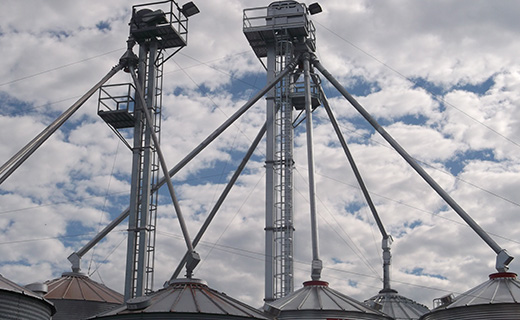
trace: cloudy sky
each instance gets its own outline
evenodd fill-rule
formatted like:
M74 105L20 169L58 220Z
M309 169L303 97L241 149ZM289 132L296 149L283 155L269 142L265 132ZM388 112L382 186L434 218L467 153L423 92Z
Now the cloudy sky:
M494 239L514 256L520 256L520 201L515 194L520 187L520 92L520 23L516 15L520 10L520 3L509 1L406 1L322 0L323 13L312 17L317 30L317 55L322 63L388 131ZM71 269L67 258L128 206L131 153L97 115L97 93L54 136L0 186L0 274L21 284L52 279ZM0 164L5 162L108 72L125 51L132 1L3 0L0 18ZM392 286L403 295L431 307L433 299L449 293L461 293L486 280L495 270L495 253L437 195L322 77L325 91L388 232L394 236ZM198 0L201 13L190 19L188 45L165 64L162 146L169 167L176 164L265 84L265 72L242 32L242 9L270 4L259 0ZM374 295L382 288L380 235L322 107L314 113L314 124L320 252L324 265L322 279L330 282L333 288L361 301ZM210 286L256 307L263 304L264 162L265 147L262 143L197 249L203 258L194 275L207 281ZM263 99L173 179L192 238L265 120ZM310 278L310 242L305 130L298 126L295 141L295 288ZM127 221L83 257L82 269L95 280L123 293ZM162 191L157 230L156 289L169 278L186 247L167 192ZM120 73L110 83L130 82L128 74ZM516 259L510 265L513 272L520 270Z

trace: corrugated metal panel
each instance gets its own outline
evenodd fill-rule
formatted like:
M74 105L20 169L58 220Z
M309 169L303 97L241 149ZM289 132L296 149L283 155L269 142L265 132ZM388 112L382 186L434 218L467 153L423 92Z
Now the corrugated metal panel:
M142 318L151 319L251 319L260 319L265 320L269 318L259 311L222 293L216 291L208 287L206 283L197 279L181 279L174 282L167 287L152 294L148 297L150 301L145 301L141 298L129 301L123 306L98 316L94 319L135 319L135 314L142 314Z
M120 304L116 304L97 302L90 301L70 300L60 299L62 300L51 300L54 304L57 310L56 314L52 318L52 320L62 320L81 319L85 319L108 311L120 306Z
M446 309L430 312L419 319L423 320L516 320L520 319L520 305L516 304L494 304L492 305L480 305L465 307L460 307L452 309Z
M354 320L357 319L391 319L388 316L328 287L328 283L324 281L309 281L304 283L304 287L283 298L277 300L266 304L264 308L278 319L303 319L346 318Z
M278 320L365 320L388 319L392 319L388 317L383 317L372 314L367 313L347 314L343 312L336 311L318 310L306 310L304 311L285 311L279 316L275 318Z
M56 310L53 304L29 290L18 285L0 275L0 313L1 319L14 319L37 320L49 320Z
M0 319L7 319L40 320L47 320L51 319L52 311L51 306L42 302L41 300L37 300L23 295L10 292L0 291Z
M450 304L441 306L420 318L421 320L468 319L494 319L507 320L520 319L520 283L516 278L517 275L513 273L496 273L490 275L490 279L478 286L458 296Z
M427 307L403 296L399 295L397 291L393 290L386 291L382 291L377 295L365 301L366 304L371 305L373 304L381 306L380 311L397 320L415 320L419 318L430 311Z

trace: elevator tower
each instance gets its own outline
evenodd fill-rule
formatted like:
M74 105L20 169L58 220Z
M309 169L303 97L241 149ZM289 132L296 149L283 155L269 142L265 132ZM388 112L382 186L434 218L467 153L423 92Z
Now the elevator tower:
M305 110L305 89L303 83L302 66L285 77L266 95L266 119L267 123L266 142L266 162L265 253L265 301L272 301L285 296L294 290L293 245L294 230L293 221L294 200L293 195L293 154L294 110ZM271 3L268 7L244 9L243 30L258 59L266 58L267 82L272 81L292 61L302 52L315 51L315 29L308 17L309 11L306 6L295 1L279 1ZM313 107L319 105L317 94L313 94Z

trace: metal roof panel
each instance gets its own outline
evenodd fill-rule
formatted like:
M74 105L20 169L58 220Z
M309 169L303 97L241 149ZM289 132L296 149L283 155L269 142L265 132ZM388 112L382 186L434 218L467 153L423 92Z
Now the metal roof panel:
M328 283L324 281L308 281L304 283L304 287L287 296L272 302L266 303L265 309L274 314L290 313L296 311L314 312L317 311L328 311L344 313L371 315L383 319L388 319L388 316L360 302L328 287Z
M430 310L425 306L398 294L396 290L390 290L388 291L380 291L379 294L365 301L366 304L373 304L378 305L382 308L379 310L397 320L406 320L419 319L424 314L428 313Z
M94 281L85 275L77 273L64 273L62 277L45 282L48 287L48 292L44 298L56 300L60 299L92 301L119 304L123 304L123 296L117 292L105 286Z
M180 279L173 282L167 287L160 290L148 296L149 303L142 304L143 308L136 308L132 306L133 302L130 299L127 304L100 315L95 318L113 317L112 316L127 314L150 314L150 316L168 313L172 314L177 313L185 315L202 315L206 314L218 317L228 318L231 317L238 319L248 318L249 319L260 319L265 320L269 319L262 312L251 307L222 293L208 287L206 283L198 279Z
M464 306L468 306L486 304L518 303L520 300L520 281L517 280L515 273L504 272L489 275L489 280L471 289L455 298L452 303L438 308L436 309L447 309Z
M28 300L36 302L34 305L36 309L40 309L40 305L45 308L48 309L51 315L55 313L56 309L53 303L44 298L30 290L19 285L7 279L0 274L0 291L4 291L20 295L28 298ZM2 301L7 307L8 302L6 301ZM9 299L8 296L3 297L4 300ZM16 300L18 304L21 301ZM29 304L33 305L32 303Z

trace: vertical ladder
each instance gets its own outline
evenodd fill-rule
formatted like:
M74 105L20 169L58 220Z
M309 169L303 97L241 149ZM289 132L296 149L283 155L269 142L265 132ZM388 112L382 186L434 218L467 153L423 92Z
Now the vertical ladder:
M158 190L156 190L150 194L148 223L147 228L147 246L146 251L147 255L145 273L146 271L145 294L149 294L153 291L154 273L155 250L156 236L157 209L158 205ZM152 109L153 129L157 137L160 138L161 119L162 107L163 64L163 54L159 53L155 63L156 67L155 80L154 105ZM156 148L153 146L151 169L151 185L157 185L159 178L159 161Z
M139 152L140 156L138 189L139 199L137 206L137 224L135 246L135 253L133 262L132 297L142 296L142 292L147 295L153 291L157 212L158 202L158 190L152 191L152 185L158 184L160 166L156 148L151 141L150 135L148 132L148 126L160 137L162 105L163 66L162 62L163 56L161 52L156 59L150 58L152 66L147 65L144 82L148 84L146 87L145 100L147 101L153 124L147 124L144 116L140 117L141 133L141 146ZM149 71L151 67L154 69L151 76ZM150 76L155 77L150 80ZM142 267L138 266L143 263Z
M276 85L276 93L275 100L278 111L276 115L276 141L275 164L274 168L276 173L275 188L275 222L274 227L275 255L274 294L275 300L291 293L294 287L293 272L293 176L293 117L291 100L289 96L291 80L290 74ZM277 73L283 70L293 57L293 46L292 42L287 34L281 33L276 40L276 68Z

